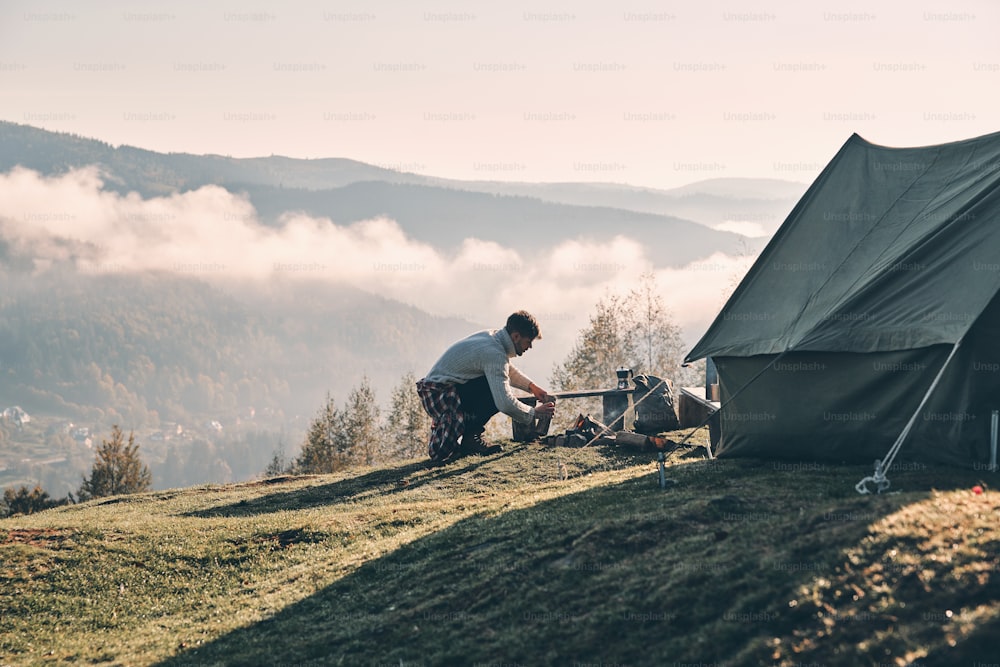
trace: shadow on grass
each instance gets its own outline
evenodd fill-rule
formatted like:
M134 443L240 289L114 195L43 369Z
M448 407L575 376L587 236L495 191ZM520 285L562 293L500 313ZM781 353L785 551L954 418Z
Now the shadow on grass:
M874 523L910 504L931 501L930 487L919 475L906 477L911 490L904 494L862 497L841 491L862 467L814 470L787 479L766 462L715 462L672 468L677 484L665 492L658 489L652 475L582 491L492 517L471 517L366 564L335 583L263 620L161 662L160 666L297 664L394 665L560 665L593 664L666 665L680 663L728 665L771 664L773 638L792 637L820 622L795 605L803 590L842 573L848 552L869 538ZM928 657L919 664L969 664L989 657L998 622L990 617L952 648L915 587L904 587L906 614L925 636ZM901 654L872 653L869 660L839 653L836 624L808 660L827 665L896 664ZM852 640L859 632L873 641L900 620L895 609L850 624ZM325 487L325 498L355 493L383 477L374 474ZM972 476L955 473L944 484L967 489ZM309 496L281 501L310 504L322 502ZM457 474L466 468L445 469L439 475Z
M421 461L392 468L381 468L324 485L286 491L281 491L247 500L188 513L182 515L201 518L224 517L245 517L291 510L307 509L342 502L347 502L375 494L388 495L404 491L410 491L424 485L443 482L475 470L485 464L510 456L510 451L485 458L472 455L444 465ZM280 483L266 480L260 484Z

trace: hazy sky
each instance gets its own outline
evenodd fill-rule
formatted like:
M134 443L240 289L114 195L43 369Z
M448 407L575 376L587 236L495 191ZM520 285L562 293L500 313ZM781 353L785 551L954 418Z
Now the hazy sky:
M755 176L810 181L852 132L886 145L923 145L1000 131L1000 3L985 0L865 2L643 2L495 2L434 0L353 2L294 0L279 2L132 1L76 2L6 0L0 7L0 118L154 150L243 156L344 157L443 177L532 181L613 181L653 187L670 187L717 176Z
M0 119L161 151L241 156L345 157L408 171L462 179L542 181L609 181L664 189L718 176L774 177L809 183L853 132L885 145L925 145L1000 131L1000 3L983 1L925 2L608 2L318 2L111 1L98 3L7 0L0 5ZM283 263L321 267L302 277L347 282L437 313L497 325L513 310L524 307L538 315L548 334L521 369L541 379L568 350L600 294L626 293L642 270L652 271L688 342L697 341L753 258L713 254L678 269L656 268L655 249L626 238L599 247L574 238L525 258L503 244L466 239L453 255L415 242L391 220L347 224L292 216L278 229L264 227L247 201L217 188L147 200L104 192L98 173L87 170L55 179L19 172L0 177L0 208L10 220L6 240L31 247L39 264L62 257L67 235L105 250L87 269L106 272L197 267L204 279L276 278ZM613 270L589 270L597 257Z

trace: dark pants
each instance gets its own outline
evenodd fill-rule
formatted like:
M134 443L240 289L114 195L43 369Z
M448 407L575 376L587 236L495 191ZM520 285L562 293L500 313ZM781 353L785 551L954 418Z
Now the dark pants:
M480 434L484 431L486 424L498 411L485 375L455 386L461 402L461 409L465 416L464 420L465 426L464 433L472 436Z

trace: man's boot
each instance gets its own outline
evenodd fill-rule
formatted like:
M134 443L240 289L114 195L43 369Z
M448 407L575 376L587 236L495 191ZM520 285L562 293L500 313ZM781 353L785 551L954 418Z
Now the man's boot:
M461 446L462 450L467 454L471 454L483 456L499 453L503 451L502 446L490 443L483 438L484 428L474 428L466 430L463 436Z

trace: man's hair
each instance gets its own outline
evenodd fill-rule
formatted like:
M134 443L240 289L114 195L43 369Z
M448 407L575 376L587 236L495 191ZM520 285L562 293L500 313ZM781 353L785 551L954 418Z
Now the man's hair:
M530 339L541 339L542 337L537 320L531 314L524 310L519 310L508 317L505 327L508 333L512 333L517 332Z

